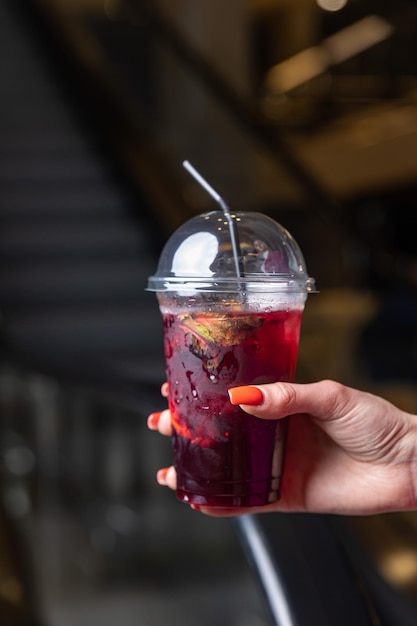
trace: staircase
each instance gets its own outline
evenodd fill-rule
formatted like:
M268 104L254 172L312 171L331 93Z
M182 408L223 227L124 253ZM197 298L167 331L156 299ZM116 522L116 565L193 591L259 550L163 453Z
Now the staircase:
M2 0L0 4L0 79L2 87L0 110L0 333L4 351L13 358L51 370L56 374L69 375L97 381L106 371L121 372L121 379L141 380L144 384L159 384L163 378L161 322L155 296L145 292L147 276L154 271L161 243L152 218L152 209L123 177L104 139L100 137L75 80L68 80L54 53L41 39L34 20L19 11L19 3Z

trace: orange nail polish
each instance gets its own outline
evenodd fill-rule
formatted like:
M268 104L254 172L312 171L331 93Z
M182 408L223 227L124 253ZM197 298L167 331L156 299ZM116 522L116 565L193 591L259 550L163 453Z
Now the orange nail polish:
M228 391L231 403L234 405L238 405L243 404L254 406L260 405L263 403L264 397L262 392L259 388L252 386L243 386L239 387L233 388Z
M158 422L161 415L161 410L160 412L156 412L152 413L148 416L147 423L148 427L152 429L153 429L157 428Z
M161 486L166 486L166 477L168 469L169 468L163 468L159 470L158 471L156 477L158 484L163 485Z

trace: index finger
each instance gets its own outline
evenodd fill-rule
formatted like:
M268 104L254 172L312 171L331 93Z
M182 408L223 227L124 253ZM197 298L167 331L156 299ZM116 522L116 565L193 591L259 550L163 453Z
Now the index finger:
M243 399L240 405L247 412L258 417L266 419L277 419L300 413L309 414L321 420L328 420L334 417L345 415L350 409L364 394L331 380L327 380L306 384L300 384L281 382L259 385L255 388L262 392L261 396L257 395L253 403L245 404Z

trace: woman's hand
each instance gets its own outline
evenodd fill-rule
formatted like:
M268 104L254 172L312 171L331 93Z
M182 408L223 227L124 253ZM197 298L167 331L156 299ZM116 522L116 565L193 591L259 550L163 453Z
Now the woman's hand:
M301 511L346 514L374 514L383 512L415 509L417 502L416 490L417 480L417 416L406 413L380 397L347 387L331 380L308 384L274 383L268 385L234 388L229 391L232 404L239 404L245 411L262 419L275 419L291 415L290 419L280 500L270 505L247 509L226 509L194 506L211 515L222 516L249 512L276 511ZM150 428L166 435L171 433L170 414L168 410L149 416L148 423ZM176 477L174 467L159 470L157 477L158 483L176 489ZM167 396L168 391L166 383L162 388L163 395Z

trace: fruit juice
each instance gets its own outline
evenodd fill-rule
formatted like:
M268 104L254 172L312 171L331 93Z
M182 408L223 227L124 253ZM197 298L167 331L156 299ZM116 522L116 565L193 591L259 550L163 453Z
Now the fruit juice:
M163 313L167 376L169 384L169 405L172 417L174 462L177 473L177 497L185 502L220 507L259 506L278 499L284 448L287 420L261 420L246 413L230 403L227 390L234 386L294 380L302 312L302 308L269 312L191 313Z

